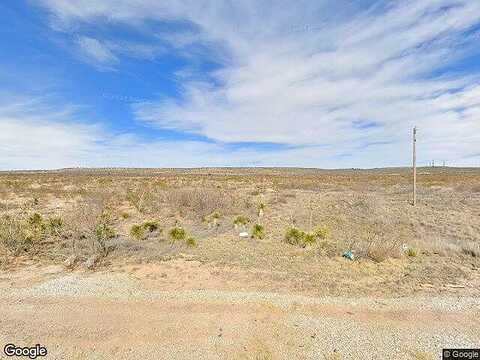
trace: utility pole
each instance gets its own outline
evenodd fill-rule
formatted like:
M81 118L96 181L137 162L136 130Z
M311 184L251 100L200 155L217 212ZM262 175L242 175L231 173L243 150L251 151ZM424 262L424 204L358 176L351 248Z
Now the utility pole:
M416 204L416 136L417 130L416 125L413 129L413 175L413 206L417 205Z

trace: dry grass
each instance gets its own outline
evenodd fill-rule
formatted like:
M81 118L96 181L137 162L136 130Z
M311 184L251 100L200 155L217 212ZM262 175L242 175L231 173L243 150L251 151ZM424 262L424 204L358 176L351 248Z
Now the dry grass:
M159 261L184 254L206 261L256 269L275 269L318 284L322 281L317 273L327 266L335 266L340 276L346 263L340 257L345 250L352 250L359 264L358 271L397 261L406 262L417 271L428 271L426 263L436 256L436 261L459 265L480 261L480 224L477 219L480 208L480 171L471 169L434 171L419 169L419 201L416 207L410 206L410 173L402 169L363 171L327 171L300 169L213 169L161 170L90 171L11 173L0 173L0 253L3 259L10 259L21 254L58 262L73 255L81 261L97 255L101 258L128 258L137 261ZM295 247L285 243L285 235L290 228L302 229ZM182 241L169 241L168 229L185 228L186 234ZM257 240L241 240L238 236L239 231L249 231ZM28 221L37 213L42 220Z
M434 358L435 357L430 354L422 351L410 351L409 353L412 359L413 360L433 360Z
M167 193L167 198L171 206L181 212L188 213L192 213L198 217L202 217L216 213L223 214L230 212L232 209L232 201L227 194L225 194L218 190L208 189L175 189Z

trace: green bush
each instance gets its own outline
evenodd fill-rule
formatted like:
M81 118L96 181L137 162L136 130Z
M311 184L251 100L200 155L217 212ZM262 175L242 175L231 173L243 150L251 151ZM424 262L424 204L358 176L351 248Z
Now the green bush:
M408 248L407 252L407 256L412 257L416 257L417 255L417 250L413 248Z
M115 230L107 224L105 223L98 223L95 229L95 234L97 239L102 240L110 239L115 237L116 235Z
M185 240L187 235L185 230L183 228L179 227L175 227L170 230L169 235L172 241L173 242L181 240Z
M247 217L243 216L238 216L234 219L233 224L236 225L241 225L243 226L249 223L250 221L251 220Z
M20 254L20 253L28 251L32 245L32 239L27 230L27 226L25 226L25 223L19 221L7 215L0 217L0 245L2 246L12 254L15 256Z
M301 246L304 247L307 245L312 245L316 243L319 237L316 232L312 233L306 232L294 227L292 227L287 230L285 237L285 242L291 245Z
M322 240L326 240L330 235L330 230L328 227L324 226L321 226L317 228L314 233L317 238Z
M188 237L186 240L186 245L189 247L196 247L197 245L197 244L196 240L192 237Z
M35 213L29 217L28 222L31 226L36 228L40 228L44 227L43 219L41 215L37 213Z
M64 224L62 218L58 217L53 217L48 219L48 227L52 235L59 236Z
M137 225L133 225L130 230L130 235L137 240L141 240L145 239L145 229L143 226Z
M151 233L155 231L159 230L159 226L158 222L154 221L146 221L148 222L144 222L142 226L143 226L143 228Z
M47 227L41 215L37 213L35 213L29 217L27 222L27 226L25 231L26 235L26 239L29 241L38 241L44 239L46 235L46 229Z
M292 227L287 230L287 232L285 236L285 242L286 242L291 245L301 245L304 243L305 233L297 228L293 227Z
M257 239L263 239L265 236L265 231L264 226L263 226L259 224L255 224L253 227L252 234L252 238Z
M316 243L317 238L315 234L309 233L305 233L303 241L305 245L312 245Z

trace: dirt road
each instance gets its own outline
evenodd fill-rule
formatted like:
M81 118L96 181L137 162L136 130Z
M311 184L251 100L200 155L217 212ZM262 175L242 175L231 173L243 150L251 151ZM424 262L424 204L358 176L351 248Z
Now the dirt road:
M276 294L264 291L246 291L217 288L203 289L192 284L175 289L153 279L136 277L127 272L77 272L67 273L59 267L34 268L0 274L0 342L3 346L8 343L24 346L40 343L48 349L47 359L293 359L438 359L444 347L480 347L480 299L473 297L444 297L387 299L365 298L318 298L298 295ZM178 274L179 279L186 274Z

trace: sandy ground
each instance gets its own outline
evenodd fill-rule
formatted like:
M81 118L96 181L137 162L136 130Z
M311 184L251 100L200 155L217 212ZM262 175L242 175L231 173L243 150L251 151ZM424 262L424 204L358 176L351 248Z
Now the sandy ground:
M241 278L227 280L213 275L203 282L189 276L195 265L197 273L216 274L205 264L193 264L187 269L180 263L173 267L160 264L115 268L106 271L88 272L83 271L67 272L60 266L30 265L14 271L0 272L0 344L33 345L40 343L48 348L48 359L328 359L439 359L443 347L480 347L480 298L464 295L449 295L422 297L382 298L315 297L289 293L273 293L243 282ZM171 273L177 269L176 277Z

